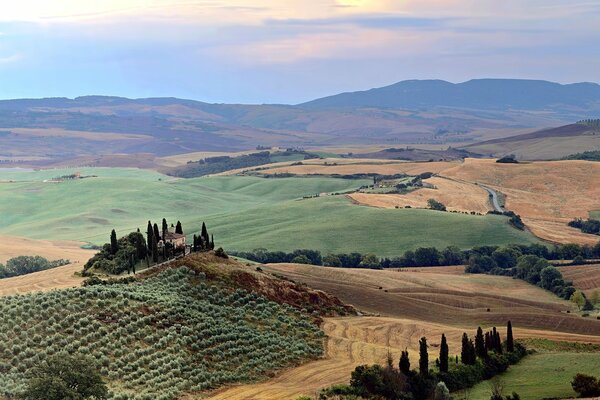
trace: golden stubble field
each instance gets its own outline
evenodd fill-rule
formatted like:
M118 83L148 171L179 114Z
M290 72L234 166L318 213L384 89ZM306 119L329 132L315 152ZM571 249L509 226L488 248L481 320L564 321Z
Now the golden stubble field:
M57 241L39 240L10 236L0 235L0 263L4 263L11 258L24 255L32 256L37 255L44 257L50 260L63 259L71 260L71 264L49 270L12 278L0 279L0 295L8 295L38 291L43 291L60 288L67 288L81 285L83 278L75 276L75 272L81 271L86 261L94 255L96 251L81 249L82 243L66 241Z
M494 325L499 327L503 334L507 318L513 320L515 338L542 338L600 344L600 322L564 313L573 307L549 293L520 281L494 276L464 275L462 267L416 268L401 272L393 270L380 271L356 269L340 269L291 264L273 264L262 267L266 270L332 293L366 313L360 317L326 318L322 328L327 335L325 358L283 372L263 383L235 386L221 391L209 397L214 400L287 399L292 400L301 395L315 395L322 388L333 384L348 382L351 371L358 365L384 362L389 351L397 361L401 351L408 348L413 364L418 362L418 340L425 335L430 343L430 359L436 359L441 334L446 333L451 355L460 354L460 341L463 331L473 335L478 325L486 329Z
M442 176L469 182L478 182L489 186L506 195L506 207L520 215L527 226L537 236L553 242L563 243L596 244L599 240L598 236L585 234L576 229L568 227L566 223L575 218L588 218L590 211L600 210L600 163L574 160L525 163L521 164L500 164L492 160L466 159L464 163L441 172Z

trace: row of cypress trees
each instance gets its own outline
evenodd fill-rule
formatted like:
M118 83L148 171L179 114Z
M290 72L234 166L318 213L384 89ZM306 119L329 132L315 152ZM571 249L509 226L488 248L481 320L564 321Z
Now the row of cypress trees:
M488 352L493 351L499 354L503 353L503 348L499 332L495 327L484 335L481 327L478 327L475 339L475 343L469 338L467 332L463 333L461 352L461 363L468 365L474 365L478 357L484 361L488 356ZM429 363L428 346L426 337L422 337L419 341L419 374L424 375L429 375ZM446 336L442 334L441 338L438 362L440 372L448 372L449 362L449 349ZM401 354L399 365L400 371L407 375L410 371L410 363L408 351L404 350ZM507 327L506 352L514 352L514 340L512 330L512 324L508 320ZM456 362L459 362L457 356Z

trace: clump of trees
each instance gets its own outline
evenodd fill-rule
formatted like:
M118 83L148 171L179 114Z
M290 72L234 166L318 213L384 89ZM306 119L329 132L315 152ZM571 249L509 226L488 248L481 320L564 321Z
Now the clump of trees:
M40 256L20 256L9 259L5 265L0 264L0 279L5 278L24 275L54 268L66 265L70 263L70 260L62 259L52 261Z
M125 272L136 273L136 267L145 263L147 267L162 262L166 261L185 253L186 247L177 247L169 241L169 235L173 233L183 235L183 228L180 220L169 228L167 220L163 217L160 229L157 223L148 222L145 236L138 230L118 239L114 228L110 236L110 242L102 246L99 252L90 259L84 267L84 273L92 269L106 272L112 274L119 274ZM214 236L210 235L204 222L202 224L201 234L193 236L193 244L190 248L192 252L213 250L215 246L214 241Z
M571 281L565 281L560 271L549 263L547 259L533 254L523 254L514 247L496 249L490 256L478 255L470 257L468 264L465 268L465 272L470 273L486 273L494 275L512 276L550 291L565 299L569 300L575 291Z
M352 396L363 398L376 398L400 400L407 399L421 400L428 399L449 399L450 392L468 388L483 380L489 379L505 371L509 365L519 362L527 353L525 347L513 341L511 322L507 326L507 341L501 342L499 333L495 327L484 336L489 340L484 339L483 330L478 327L475 343L464 332L462 340L460 362L458 357L450 357L446 336L442 335L439 348L439 356L435 362L437 369L430 368L429 355L429 346L426 338L422 337L419 342L419 351L418 370L412 369L408 351L402 351L398 367L395 367L393 358L388 355L387 365L361 365L353 371L349 385L337 385L326 389L321 392L319 399L348 398ZM512 399L519 399L513 393Z
M88 399L101 400L108 399L109 394L108 389L93 359L81 357L71 356L67 352L50 357L31 371L27 387L20 397L24 400L60 400L71 399L83 400Z
M566 160L579 160L596 161L600 161L600 151L596 150L597 151L587 151L580 153L573 154L563 158Z
M447 210L446 206L442 203L432 198L430 199L428 199L427 204L428 202L428 207L433 210L440 211L447 211Z
M580 230L584 233L589 234L600 235L600 220L590 219L586 220L580 219L582 218L578 218L573 220L568 223L569 226Z
M600 380L593 376L588 375L579 373L575 375L571 384L574 391L579 394L579 397L591 397L600 396Z
M514 164L519 163L514 154L510 154L502 157L496 160L496 163L512 163Z

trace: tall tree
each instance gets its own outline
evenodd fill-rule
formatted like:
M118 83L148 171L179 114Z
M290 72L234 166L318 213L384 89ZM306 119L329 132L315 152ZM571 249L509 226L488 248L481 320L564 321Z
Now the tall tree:
M475 342L476 354L479 358L483 359L487 357L487 352L485 344L485 341L482 329L481 327L478 327L477 332L475 339Z
M163 217L162 224L162 237L163 241L165 241L166 235L168 231L168 227L167 220L164 218Z
M490 335L490 333L489 331L485 333L485 343L486 351L490 351L493 349L492 346Z
M210 240L205 223L203 221L201 231L201 237L203 240L203 250L205 250L209 249Z
M183 236L183 231L181 222L179 221L177 221L175 231L178 234L182 234Z
M510 319L507 324L507 338L506 343L507 351L509 352L513 352L514 350L514 343L511 320L510 322Z
M440 368L439 366L440 372L448 372L448 362L449 350L445 334L442 334L440 346L439 362Z
M471 365L475 364L476 360L476 355L475 346L472 340L469 339L467 333L463 333L461 351L461 359L462 363L467 365Z
M422 337L419 342L419 352L420 356L419 361L419 373L425 376L429 374L429 369L428 348L427 341L426 337Z
M149 248L150 246L150 249L153 242L153 235L154 233L151 221L148 221L147 230L146 235L147 233L147 242Z
M153 228L153 230L154 236L157 242L161 240L162 238L160 234L160 232L157 223L154 223Z
M403 374L408 376L410 372L410 365L409 354L407 350L405 348L405 350L401 352L401 355L399 365L399 369Z
M111 254L116 254L118 250L118 242L117 238L116 231L113 229L111 233L110 240L110 246Z
M214 239L214 235L212 234L211 233L210 249L213 250L214 250L215 246Z

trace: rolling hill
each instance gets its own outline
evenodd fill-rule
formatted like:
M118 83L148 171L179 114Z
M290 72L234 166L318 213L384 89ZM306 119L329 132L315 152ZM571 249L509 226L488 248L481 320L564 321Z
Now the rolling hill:
M596 126L591 126L581 123L576 123L554 128L540 130L530 133L484 141L466 146L462 148L470 152L492 157L501 157L506 155L513 154L519 159L526 160L543 160L560 159L576 153L588 151L600 150L600 128Z
M0 164L46 166L74 159L72 165L89 165L92 156L111 156L114 163L132 162L113 158L124 154L144 155L139 162L151 167L153 157L205 151L235 151L253 149L259 146L306 147L377 144L461 144L509 136L525 130L562 125L568 122L591 117L600 110L600 86L589 83L567 85L538 81L489 79L456 84L440 81L405 81L386 87L363 92L346 93L298 105L265 105L211 104L198 101L173 98L132 99L104 96L86 96L73 99L59 98L7 100L0 101Z

